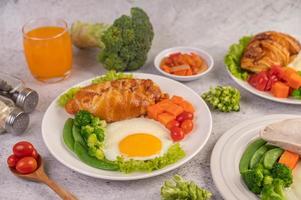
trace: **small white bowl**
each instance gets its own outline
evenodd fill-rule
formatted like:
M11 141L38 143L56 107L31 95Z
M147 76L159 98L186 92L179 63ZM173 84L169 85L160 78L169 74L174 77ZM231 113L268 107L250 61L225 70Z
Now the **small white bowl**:
M206 74L213 68L214 62L212 56L205 51L204 50L192 47L174 47L172 48L166 49L160 52L156 57L154 61L154 64L155 66L158 71L166 76L179 81L190 81L198 79ZM182 76L170 74L164 71L160 68L160 64L163 58L167 57L171 54L176 53L178 52L183 53L191 53L191 52L195 53L205 60L208 66L208 69L205 71L195 75L187 76Z

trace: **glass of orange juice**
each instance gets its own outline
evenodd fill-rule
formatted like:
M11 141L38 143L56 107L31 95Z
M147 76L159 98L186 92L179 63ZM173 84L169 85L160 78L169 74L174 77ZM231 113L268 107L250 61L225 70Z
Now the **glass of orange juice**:
M23 35L23 39L24 51L28 66L33 76L38 80L45 82L56 82L65 79L70 73L72 65L72 45L70 36L68 30L67 23L63 20L59 19L55 20L44 18L40 18L42 19L33 20L25 24L22 29Z

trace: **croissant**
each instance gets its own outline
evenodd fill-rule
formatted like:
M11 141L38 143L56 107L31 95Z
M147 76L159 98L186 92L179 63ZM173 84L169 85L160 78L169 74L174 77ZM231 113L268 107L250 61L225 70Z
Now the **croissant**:
M301 49L300 43L294 38L286 34L281 33L272 31L269 31L257 34L250 42L244 51L243 55L241 59L241 68L257 73L263 71L267 70L273 65L278 65L285 66L294 59L294 57L298 54Z
M127 119L141 116L146 114L147 106L154 104L164 98L168 98L166 94L161 92L160 88L151 80L145 79L119 79L121 80L109 81L103 83L93 84L80 89L76 94L75 97L68 102L65 107L66 111L71 114L74 114L80 110L84 110L88 111L94 115L100 117L108 122L112 122Z

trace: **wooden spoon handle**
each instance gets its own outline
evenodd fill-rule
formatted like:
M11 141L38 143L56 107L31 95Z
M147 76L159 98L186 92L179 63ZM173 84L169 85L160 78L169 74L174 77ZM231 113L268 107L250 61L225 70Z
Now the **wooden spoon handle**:
M46 184L55 192L64 200L78 200L73 194L68 191L64 189L51 179L48 177L46 178L45 179L44 177L43 182Z

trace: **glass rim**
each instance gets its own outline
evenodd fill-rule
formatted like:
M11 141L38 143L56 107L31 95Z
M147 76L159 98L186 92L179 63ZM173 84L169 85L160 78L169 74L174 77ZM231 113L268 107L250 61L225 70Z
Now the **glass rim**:
M66 21L62 19L58 18L59 19L52 19L55 21L59 21L63 22L64 27L61 28L65 28L63 29L65 30L53 36L49 37L42 38L36 37L34 37L28 36L26 32L25 31L25 27L39 20L52 20L48 18L36 18L38 19L34 19L30 20L23 25L22 28L23 37L27 39L34 40L48 40L55 39L59 37L68 31L68 25ZM42 27L44 26L39 26Z

